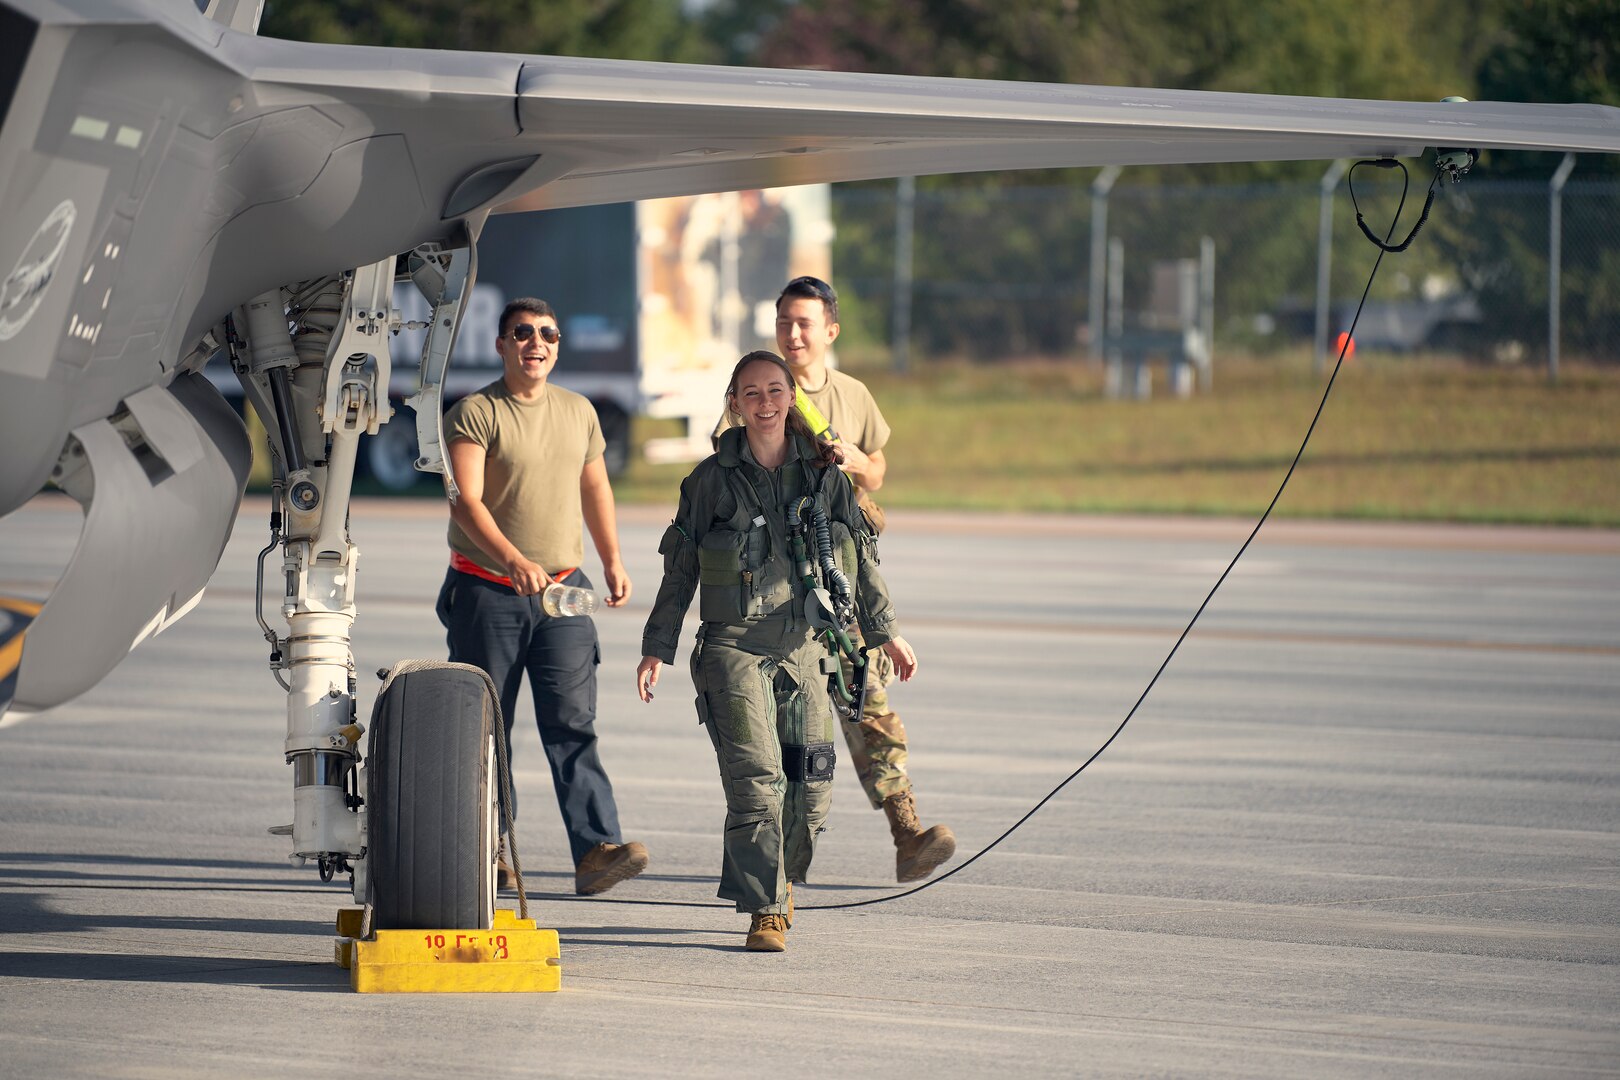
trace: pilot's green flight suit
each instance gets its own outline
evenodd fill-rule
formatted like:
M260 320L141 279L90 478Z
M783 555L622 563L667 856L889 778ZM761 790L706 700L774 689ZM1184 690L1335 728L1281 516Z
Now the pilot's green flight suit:
M834 553L855 594L859 625L869 646L878 646L899 635L887 591L877 570L876 541L858 510L852 485L837 468L817 465L815 447L791 435L787 461L777 470L765 470L754 461L741 428L720 435L716 454L698 465L682 485L679 511L660 544L666 570L643 635L643 654L674 662L681 623L695 590L700 590L701 624L691 662L698 714L716 749L727 805L723 864L718 895L750 913L784 913L787 881L805 881L829 802L831 780L800 780L793 776L803 745L832 742L836 720L828 698L822 660L828 653L804 618L804 584L794 580L787 508L802 495L814 495L829 521Z

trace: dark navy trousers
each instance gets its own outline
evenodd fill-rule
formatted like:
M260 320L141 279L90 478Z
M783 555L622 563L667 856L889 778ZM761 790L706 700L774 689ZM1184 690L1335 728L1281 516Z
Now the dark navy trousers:
M611 785L600 760L594 726L600 646L595 624L589 616L547 616L538 596L520 597L510 587L452 569L448 571L438 599L437 614L448 631L449 661L476 665L489 673L499 694L509 747L520 683L527 671L541 738L548 758L555 790L575 864L598 843L620 844L622 839ZM592 582L578 569L563 580L566 584L589 588ZM515 790L512 818L517 814Z

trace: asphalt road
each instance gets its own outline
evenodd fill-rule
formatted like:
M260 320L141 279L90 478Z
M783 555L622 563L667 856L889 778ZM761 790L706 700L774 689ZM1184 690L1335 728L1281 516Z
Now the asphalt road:
M252 557L266 537L264 504L250 500L207 598L81 700L0 733L0 1076L769 1075L790 1069L823 1075L1614 1076L1620 1064L1620 533L1277 523L1266 527L1115 745L1023 827L964 872L911 898L856 910L801 913L780 956L742 953L743 916L716 908L577 902L528 705L513 754L526 812L519 831L538 918L562 932L564 991L554 995L357 996L329 960L332 915L347 893L286 862L286 841L265 831L290 819L291 776L281 757L285 710L252 615ZM965 856L983 848L1080 764L1120 723L1245 535L1248 522L972 517L893 513L882 564L923 669L893 697L913 736L913 772L924 820L953 825ZM599 617L604 653L599 729L628 835L650 846L653 868L609 897L712 904L723 808L711 753L677 663L650 707L632 696L640 628L657 583L658 513L634 511L621 530L637 590L629 609ZM444 650L430 607L445 561L441 512L435 504L361 503L352 518L362 553L357 651L361 671ZM844 774L803 904L878 897L894 891L888 832ZM65 503L37 503L0 524L0 590L38 597L77 536L77 513Z

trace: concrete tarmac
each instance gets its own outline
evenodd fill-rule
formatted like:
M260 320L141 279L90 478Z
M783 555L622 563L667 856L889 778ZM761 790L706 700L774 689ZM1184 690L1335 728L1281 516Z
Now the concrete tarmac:
M647 707L632 694L641 627L658 582L657 539L668 511L623 511L622 538L636 589L628 609L598 616L604 648L598 729L628 835L649 845L653 867L600 902L578 902L529 704L520 711L513 756L525 813L518 831L536 916L563 936L563 991L550 995L355 996L330 958L331 917L348 892L288 863L286 840L265 831L291 819L291 775L281 756L286 710L253 615L253 557L267 539L265 502L250 498L206 599L79 701L0 732L0 1077L808 1075L843 1076L1620 1076L1620 532L1273 522L1256 540L1116 743L1019 830L959 875L906 899L843 912L801 908L896 892L887 828L845 771L785 955L744 954L745 917L713 905L723 808L710 744L696 724L682 656ZM986 846L1067 776L1119 725L1253 523L1240 521L892 514L882 560L922 673L892 694L913 738L912 772L924 821L953 825L965 857ZM356 646L367 716L378 666L444 652L431 605L445 566L442 509L434 503L358 502L351 523L362 554ZM0 592L40 597L77 538L77 508L42 499L0 523Z

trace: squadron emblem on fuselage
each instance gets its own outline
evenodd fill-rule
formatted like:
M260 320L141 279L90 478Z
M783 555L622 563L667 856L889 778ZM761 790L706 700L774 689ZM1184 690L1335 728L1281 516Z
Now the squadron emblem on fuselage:
M54 208L39 227L19 258L17 264L0 285L0 340L8 340L20 332L35 312L58 269L77 215L76 208L71 200L64 200Z

